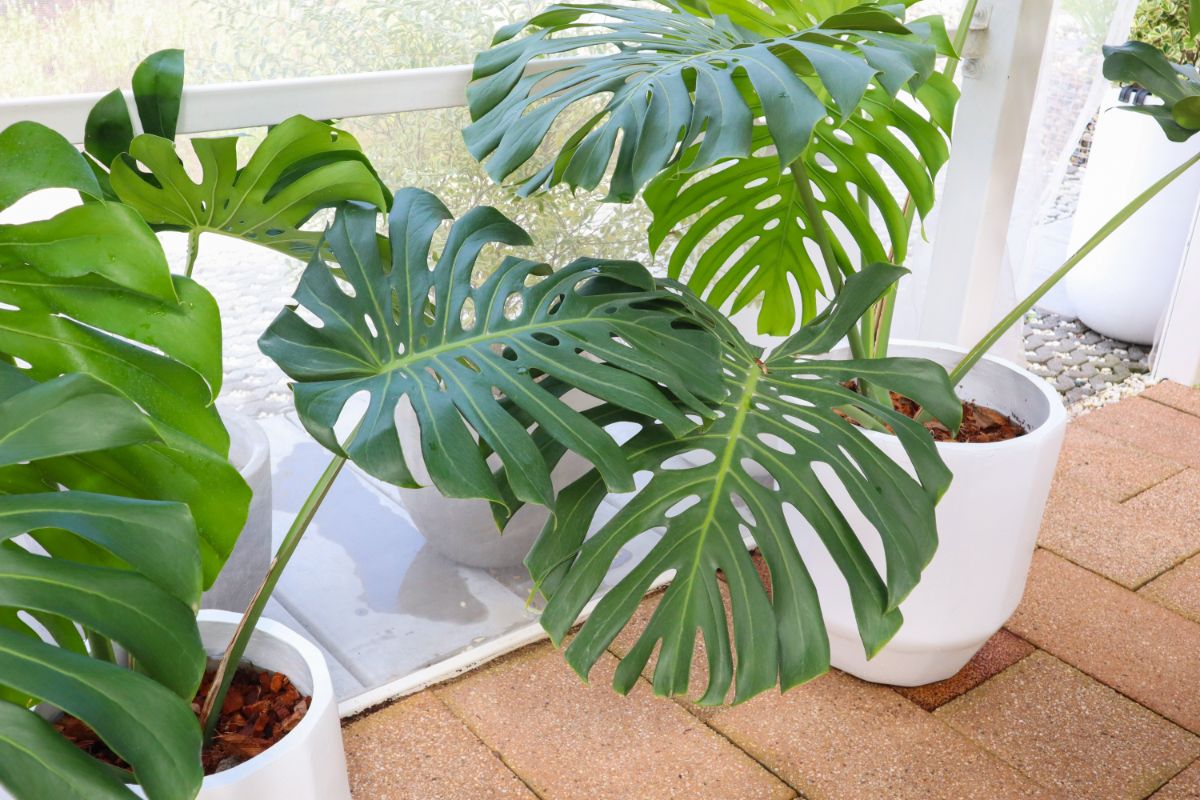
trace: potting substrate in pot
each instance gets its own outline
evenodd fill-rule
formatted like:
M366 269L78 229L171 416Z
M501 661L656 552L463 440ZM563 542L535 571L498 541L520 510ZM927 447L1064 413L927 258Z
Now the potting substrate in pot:
M955 675L1014 612L1022 595L1067 421L1061 401L1048 384L1012 363L987 356L971 371L957 388L960 398L995 410L1021 424L1027 431L1017 438L984 443L938 442L938 452L953 474L953 482L937 507L938 547L919 584L899 607L905 621L893 639L872 659L867 659L858 632L845 580L815 533L797 513L789 513L793 535L817 588L830 639L833 666L872 682L911 686L934 682ZM840 507L882 576L887 573L881 539L826 467L816 465L823 484ZM965 352L957 348L916 342L894 342L891 355L923 357L952 368ZM875 444L898 463L910 465L897 439L889 434L865 431Z
M350 795L337 705L328 668L318 648L279 622L262 619L247 648L243 671L228 696L216 738L220 741L205 754L206 771L221 770L205 776L198 800L350 800ZM204 648L212 660L219 658L239 622L239 614L207 609L199 614L199 628ZM263 737L254 735L256 721L265 733L268 725L282 725L287 731L265 750ZM86 740L86 729L59 721L75 741ZM103 747L98 745L91 751L103 756ZM253 684L259 682L260 693L253 695ZM235 724L239 716L245 720L241 729ZM1 788L0 800L10 800Z

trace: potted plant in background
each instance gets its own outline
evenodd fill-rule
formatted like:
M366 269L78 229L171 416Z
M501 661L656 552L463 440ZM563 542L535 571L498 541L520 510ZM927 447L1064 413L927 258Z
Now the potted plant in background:
M1180 75L1193 75L1197 57L1197 40L1189 29L1187 0L1144 0L1139 5L1130 38L1143 44L1138 49L1145 53L1161 52L1157 66L1167 71L1144 74L1145 85L1134 75L1118 75L1098 120L1071 237L1072 250L1081 245L1132 196L1144 190L1161 175L1200 150L1195 141L1179 130L1169 130L1167 143L1152 116L1161 102L1172 103L1174 88L1162 79L1176 73L1167 63L1183 65ZM1084 261L1064 282L1073 312L1091 328L1119 340L1148 345L1154 343L1177 276L1200 191L1200 173L1191 173L1181 178ZM1148 110L1141 114L1111 113L1131 103Z
M473 123L463 132L469 149L498 181L520 174L518 192L529 193L561 183L590 190L608 178L609 200L628 201L641 189L655 217L649 232L652 248L678 236L666 267L715 307L733 314L758 301L758 333L785 334L815 317L822 294L841 315L861 304L845 299L851 280L877 262L903 262L913 219L933 207L935 176L946 160L957 93L952 77L967 26L961 23L952 44L939 17L904 22L902 10L872 4L665 2L662 9L561 5L502 31L476 62L469 100ZM819 477L819 508L791 515L789 546L763 542L749 524L775 584L788 583L800 569L813 573L803 606L809 628L822 612L832 640L834 664L862 677L893 683L920 684L953 675L1008 618L1021 596L1066 419L1048 386L1014 366L990 358L968 376L960 365L953 378L968 416L959 441L938 442L940 455L957 478L938 508L939 549L922 583L907 600L911 565L933 556L932 550L906 551L884 530L897 525L897 500L875 515L865 511L836 465L809 470L812 453L783 448L765 465L757 426L733 430L725 454L692 474L718 497L738 474L740 459L755 459L764 470L739 475L743 493L747 474L784 486L788 468ZM668 520L629 512L610 521L573 559L557 548L570 534L548 531L528 564L550 601L544 620L556 638L564 635L596 575L589 562L609 543ZM865 371L856 391L890 407L888 390L905 395L891 366L890 353L929 357L949 368L963 361L963 352L937 344L889 342L894 289L843 328L849 344L841 356ZM639 570L607 598L566 650L583 672L632 614L635 583L649 573ZM598 110L544 161L536 153L559 113L572 104L594 101ZM666 691L685 690L691 638L659 660L655 686ZM872 442L905 465L904 440L855 415L855 393L840 394L835 405L871 430ZM522 78L524 67L536 58L600 46L610 52L585 62ZM661 631L652 624L617 674L623 689L644 663ZM689 614L678 574L655 619ZM1020 438L993 442L996 412L1023 423ZM887 576L887 585L857 585L850 562ZM821 528L832 513L845 553L832 549ZM751 572L730 583L737 594L760 595ZM717 674L728 673L727 650L709 643ZM665 490L656 478L637 497L648 505ZM737 373L752 389L762 382L754 371ZM577 529L581 520L560 512L560 525ZM934 71L937 54L949 57L943 72ZM761 525L764 499L750 513ZM710 688L706 701L724 696Z

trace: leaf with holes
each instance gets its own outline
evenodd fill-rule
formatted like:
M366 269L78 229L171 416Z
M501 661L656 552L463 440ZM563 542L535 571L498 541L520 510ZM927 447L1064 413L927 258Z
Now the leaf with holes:
M951 81L936 73L918 91L924 113L873 85L844 123L828 116L817 124L812 143L796 163L784 167L772 146L771 132L763 125L755 125L751 156L725 162L698 174L686 168L698 149L649 183L644 196L654 216L650 231L651 248L657 251L672 232L681 231L667 264L670 276L677 279L691 266L686 284L715 307L729 307L733 314L761 298L758 332L783 336L794 330L797 306L804 322L815 316L818 296L828 289L806 245L816 248L813 217L794 181L811 184L820 226L827 226L829 217L839 220L866 263L893 261L904 263L911 227L889 181L889 173L898 177L922 218L933 208L935 177L949 157L948 138L958 91ZM832 241L841 271L848 274L856 269L836 236ZM876 229L874 219L882 219L887 240Z
M300 229L320 210L353 200L384 209L387 195L353 135L326 124L297 115L272 128L243 167L238 168L237 137L195 138L190 142L203 172L198 183L187 174L173 141L146 133L134 139L127 152L112 163L110 182L117 197L138 211L148 223L160 230L186 231L194 235L209 232L245 239L297 258L309 258L322 233Z
M229 439L213 404L221 383L221 333L218 309L212 297L193 280L171 274L163 250L148 225L124 205L99 200L100 189L80 153L58 134L36 123L18 123L0 133L0 199L9 204L36 190L63 186L79 190L93 200L48 219L0 227L0 361L21 364L30 379L43 382L68 373L85 373L115 388L140 407L157 426L157 443L49 460L38 466L36 479L49 488L65 487L126 496L174 500L189 503L201 530L205 585L211 584L245 522L250 490L227 460ZM31 156L40 158L36 170L26 165Z
M0 730L0 782L20 800L135 797L98 764L67 743L30 708L41 701L84 720L112 750L132 765L136 777L151 799L194 798L202 777L199 763L200 731L190 707L206 664L193 610L201 595L201 566L196 526L186 505L157 498L138 499L65 489L48 482L37 491L12 490L38 483L18 478L38 475L44 466L65 459L90 456L115 458L132 447L164 446L158 424L118 391L86 374L71 374L37 383L23 370L0 362L0 609ZM139 664L136 672L105 659L100 641L119 643Z
M518 179L522 195L562 183L587 190L597 187L611 170L608 199L628 201L663 168L682 161L690 171L703 170L729 158L749 156L753 149L753 121L761 116L782 164L789 164L805 150L820 122L833 110L842 121L848 119L874 84L892 98L905 86L914 91L932 74L941 36L929 23L905 27L890 7L801 0L787 17L759 17L765 24L747 28L698 2L683 4L664 0L667 10L597 4L555 5L529 20L498 31L491 48L477 57L467 101L473 122L463 131L468 148L497 182L507 179L532 161L561 114L574 105L599 109L570 134L551 160ZM590 55L599 48L605 56L526 75L526 68L542 57L575 53ZM803 23L793 30L785 20ZM737 4L746 14L750 4Z
M297 409L308 431L331 451L345 455L375 477L403 486L416 485L407 460L419 454L402 452L396 425L397 405L410 404L420 426L421 456L436 488L449 497L484 498L504 506L504 497L476 440L498 456L517 499L550 506L553 496L549 470L527 431L523 413L566 446L596 465L605 483L617 489L632 489L632 474L614 440L542 384L548 381L569 385L593 397L661 420L668 430L680 434L696 426L672 401L678 397L689 414L709 414L705 401L721 394L714 338L683 316L676 296L657 290L647 270L637 263L580 259L554 273L545 265L507 255L481 286L471 284L482 251L492 246L529 244L528 234L491 207L475 208L453 224L432 268L429 263L435 232L452 216L434 195L408 188L398 193L389 219L391 259L387 264L376 243L374 211L354 206L341 208L327 237L349 287L342 289L319 256L310 263L294 296L300 308L320 321L311 323L294 308L284 309L260 340L261 347L292 379ZM360 392L371 398L357 432L348 444L341 444L333 429L349 399Z
M585 539L607 490L594 471L561 491L556 511L525 563L549 603L540 619L555 642L561 642L597 591L622 547L644 532L664 531L648 553L601 599L565 651L569 663L584 677L630 620L652 582L673 571L673 577L650 620L616 670L614 688L628 692L657 648L653 684L659 694L686 694L697 629L703 634L710 681L700 703L722 703L732 682L739 702L780 683L785 690L828 669L829 646L814 586L792 537L793 519L809 522L847 581L867 655L876 653L902 624L898 606L915 585L938 544L933 509L951 480L926 429L912 420L845 387L849 379L877 380L916 400L954 428L962 412L943 368L929 361L901 358L849 361L819 359L905 270L876 264L851 277L831 307L768 355L747 343L726 319L695 300L694 312L719 332L727 394L713 423L679 438L648 418L622 448L633 470L652 475L623 508ZM826 487L839 482L880 535L886 555L886 578L879 575ZM886 455L841 414L846 410L891 426L912 462L915 478ZM774 595L769 597L745 548L751 538L769 567ZM718 571L727 581L734 637L731 642Z

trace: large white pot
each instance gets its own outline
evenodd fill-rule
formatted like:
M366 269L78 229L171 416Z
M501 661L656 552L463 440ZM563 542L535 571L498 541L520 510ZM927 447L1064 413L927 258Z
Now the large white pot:
M795 539L817 586L830 639L832 665L868 681L905 686L922 685L955 675L1014 612L1021 598L1068 419L1060 398L1047 383L1009 362L989 357L979 363L958 387L959 397L998 409L1024 424L1030 432L1014 440L988 444L938 443L938 452L955 477L937 509L939 548L914 591L900 606L905 622L891 642L869 662L858 634L845 581L813 530L797 515L792 519ZM881 539L827 470L821 478L857 533L881 575L886 573ZM893 343L891 355L924 357L951 367L964 351L940 344ZM912 469L896 437L867 431L866 435L890 457Z
M446 498L433 486L426 467L417 457L421 452L418 422L410 406L403 404L397 410L397 425L403 451L411 460L410 467L416 480L424 486L418 490L387 486L386 491L395 495L408 512L415 526L433 549L454 562L481 568L519 568L549 517L548 508L528 503L517 512L501 534L497 529L488 501ZM556 493L592 468L586 460L568 450L551 474ZM563 399L577 411L596 403L593 399L578 392L571 392ZM488 464L495 470L500 464L494 455Z
M1200 170L1190 170L1139 211L1065 277L1063 285L1071 306L1085 324L1108 337L1140 344L1152 344L1172 294L1200 190ZM1156 122L1148 116L1115 109L1118 90L1113 90L1099 119L1082 187L1068 252L1075 252L1115 213L1161 177L1200 150L1200 136L1183 143L1169 143Z
M202 598L201 607L241 612L247 607L268 570L273 553L272 536L272 494L270 449L268 437L260 425L242 414L222 408L221 417L230 435L230 461L250 487L253 494L246 523L231 555L215 583Z
M322 654L313 644L277 621L261 619L246 651L245 660L260 668L285 674L299 690L312 697L312 703L304 718L290 733L262 754L236 767L205 778L197 800L351 800L339 717L330 674ZM206 651L214 660L221 656L236 628L241 615L219 610L203 610L198 617L200 634ZM0 786L0 800L14 799ZM138 786L129 786L136 795L145 797Z

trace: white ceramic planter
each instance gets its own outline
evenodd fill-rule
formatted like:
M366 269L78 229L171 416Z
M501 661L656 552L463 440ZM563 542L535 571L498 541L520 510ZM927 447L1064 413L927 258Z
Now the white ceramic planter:
M1200 170L1186 173L1138 212L1065 277L1063 284L1070 303L1082 321L1105 336L1140 344L1153 343L1173 290L1200 190ZM1161 177L1200 150L1200 138L1181 143L1168 143L1156 122L1148 116L1117 110L1117 90L1112 91L1097 125L1068 250L1075 253L1117 211Z
M388 488L407 510L415 526L433 549L453 562L480 568L519 568L549 518L548 508L529 504L521 508L501 533L497 531L490 505L487 501L445 498L434 486L423 463L410 463L414 476L424 488L416 489ZM397 414L397 425L403 450L415 462L420 451L419 426L410 406L401 405ZM552 473L552 481L557 491L588 471L591 464L572 452L567 452ZM567 403L578 410L594 403L588 396L574 392L566 396ZM494 470L500 462L493 456L488 462Z
M245 659L257 667L285 674L301 692L312 695L312 705L298 726L264 753L234 768L205 778L198 800L351 800L339 717L331 678L323 656L313 644L277 621L262 619L247 649ZM223 652L240 618L239 614L207 609L199 614L200 633L206 650L215 659Z
M988 444L938 443L939 453L954 475L953 483L937 508L939 547L918 586L900 606L905 622L891 642L869 662L857 633L847 584L810 527L797 515L792 519L794 536L817 586L830 638L832 664L867 681L907 686L920 685L948 678L958 672L1012 614L1021 598L1067 423L1061 400L1049 385L1014 364L989 357L979 363L958 388L960 397L1002 410L1024 424L1030 432L1014 440ZM881 575L886 567L878 534L850 501L848 496L827 469L821 478L859 536ZM946 346L904 342L892 344L891 354L924 357L952 367L964 351ZM894 436L866 432L885 453L907 467L911 466Z
M273 552L272 537L272 490L269 440L264 430L253 420L239 413L221 409L221 416L230 434L230 460L254 492L246 522L231 556L214 584L202 599L202 607L240 612L248 606L269 567Z
M312 697L312 704L301 722L281 740L262 754L236 767L205 778L197 800L351 800L339 717L330 674L321 652L310 642L280 623L262 619L246 651L246 660L258 667L285 674L299 690ZM220 610L200 611L198 620L202 642L210 657L219 659L236 628L240 615ZM14 799L0 786L0 800ZM145 797L138 786L129 786L136 795Z

